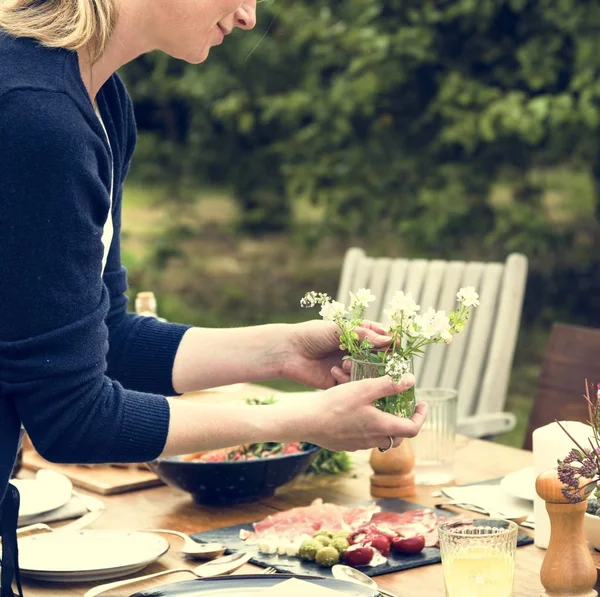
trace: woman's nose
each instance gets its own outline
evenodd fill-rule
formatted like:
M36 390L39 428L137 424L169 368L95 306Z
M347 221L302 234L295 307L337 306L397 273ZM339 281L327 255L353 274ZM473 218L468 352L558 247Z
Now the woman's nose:
M235 17L235 25L240 28L246 30L250 30L254 28L256 24L256 2L254 1L243 6L236 12Z

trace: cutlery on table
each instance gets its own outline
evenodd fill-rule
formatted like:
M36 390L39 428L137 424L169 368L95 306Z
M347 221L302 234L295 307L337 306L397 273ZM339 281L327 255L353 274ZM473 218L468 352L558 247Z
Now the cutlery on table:
M50 526L44 523L36 523L34 524L28 525L17 529L16 533L18 537L19 536L23 535L37 531L46 531L51 532L54 530Z
M164 571L124 580L103 584L88 590L83 597L95 597L105 592L131 584L175 573L188 573L200 578L224 575L234 571L250 560L251 554L247 552L241 552L221 557L203 564L193 569L188 569L184 568Z
M350 566L337 564L332 567L332 575L337 579L365 586L373 590L378 591L380 595L387 597L398 597L397 595L387 590L380 588L374 580L365 574Z
M104 513L105 507L104 503L97 498L82 494L73 489L72 494L83 502L88 510L88 512L79 518L60 527L55 531L74 531L81 530L94 522Z
M144 532L148 532L170 534L177 536L183 539L184 543L180 550L180 554L193 559L210 559L222 556L226 550L226 546L218 543L198 543L186 534L175 530L159 529L143 529Z
M506 516L504 513L483 508L474 504L464 502L451 500L453 501L447 501L435 504L435 508L444 509L449 506L452 506L475 512L480 513L494 519L508 520L520 524L526 521L529 515L513 516Z
M81 530L94 522L102 515L105 509L104 503L97 498L85 495L73 490L72 495L80 499L88 510L88 512L77 519L59 527L53 528L44 523L37 523L25 526L17 529L17 536L25 535L37 531L57 532L70 531L76 531Z

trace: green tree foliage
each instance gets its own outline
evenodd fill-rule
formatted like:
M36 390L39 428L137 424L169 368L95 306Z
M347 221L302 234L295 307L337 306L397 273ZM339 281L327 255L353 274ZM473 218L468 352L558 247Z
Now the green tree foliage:
M445 238L445 249L469 236L501 244L512 238L513 248L539 252L538 240L552 244L553 231L540 210L539 193L528 177L532 169L566 163L594 174L600 191L600 4L595 0L306 0L295 2L258 3L261 27L251 34L238 32L221 47L213 49L209 61L200 67L185 65L155 54L125 68L138 107L144 164L178 181L201 178L230 183L246 212L246 228L285 227L289 214L289 198L301 196L326 206L330 230L359 233L385 228L422 247L437 247ZM490 186L501 179L516 182L513 200L499 206L489 204ZM527 245L534 234L535 246Z

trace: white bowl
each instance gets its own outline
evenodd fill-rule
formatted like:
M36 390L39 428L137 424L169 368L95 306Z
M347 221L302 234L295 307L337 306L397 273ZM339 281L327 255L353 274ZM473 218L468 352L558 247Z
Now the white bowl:
M585 513L584 522L584 532L587 540L592 547L600 551L600 517L596 515Z

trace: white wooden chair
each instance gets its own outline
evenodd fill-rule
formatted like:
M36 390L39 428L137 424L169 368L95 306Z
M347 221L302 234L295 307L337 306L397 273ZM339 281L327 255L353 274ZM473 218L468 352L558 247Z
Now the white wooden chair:
M398 289L410 293L423 310L432 307L449 312L457 306L456 293L463 286L474 286L480 294L481 306L475 309L464 331L456 336L451 345L435 345L428 347L423 357L414 359L417 387L449 387L458 389L458 432L473 437L491 436L509 431L514 428L516 421L515 414L504 412L507 390L518 334L527 276L528 261L525 255L514 253L509 255L504 263L492 263L413 259L371 258L361 248L350 248L346 253L342 269L337 299L345 304L349 303L349 292L368 287L378 299L368 307L366 318L387 324L383 310Z

